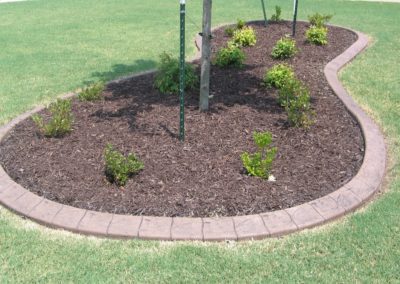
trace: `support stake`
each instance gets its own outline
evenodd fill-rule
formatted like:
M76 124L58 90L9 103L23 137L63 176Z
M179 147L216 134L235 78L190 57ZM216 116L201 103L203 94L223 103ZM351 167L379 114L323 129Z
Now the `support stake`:
M180 80L179 87L180 109L180 119L179 136L179 140L183 142L185 140L185 136L184 115L185 114L184 107L184 100L185 78L185 12L186 14L185 7L185 0L180 0Z
M263 12L265 24L266 27L268 24L268 22L266 12L264 0L261 0L261 1Z
M298 0L294 0L294 10L293 15L292 32L292 37L295 37L296 31L297 14L298 8Z

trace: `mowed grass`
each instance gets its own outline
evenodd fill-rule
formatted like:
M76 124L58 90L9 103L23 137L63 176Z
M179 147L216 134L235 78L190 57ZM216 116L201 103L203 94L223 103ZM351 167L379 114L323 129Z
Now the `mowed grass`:
M334 14L333 23L354 28L370 35L372 39L371 47L342 72L342 79L352 95L379 123L386 134L390 155L385 193L377 197L373 203L336 223L283 238L252 242L211 244L197 243L173 243L138 241L113 241L80 236L47 229L16 216L5 209L0 209L0 283L31 282L71 282L86 283L109 282L280 282L351 283L355 282L400 283L400 180L399 176L400 96L400 43L400 4L342 1L322 1L302 0L299 7L300 18L305 19L308 14L316 11ZM133 0L38 1L0 5L0 121L4 122L36 104L52 100L59 94L73 90L92 80L108 79L154 67L159 53L163 51L178 52L177 1ZM216 0L214 4L214 24L236 21L237 18L252 19L262 18L259 1L228 1ZM188 53L194 54L194 47L189 47L195 34L199 30L201 15L201 1L188 1ZM270 9L277 4L282 5L284 18L290 17L291 1L268 1Z

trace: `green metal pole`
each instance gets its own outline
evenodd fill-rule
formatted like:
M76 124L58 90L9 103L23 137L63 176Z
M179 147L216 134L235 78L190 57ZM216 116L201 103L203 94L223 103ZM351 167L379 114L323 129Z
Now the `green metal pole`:
M263 12L265 24L266 27L268 24L268 22L266 12L264 0L261 0L261 1Z
M180 82L179 86L180 108L180 118L179 139L180 141L184 141L185 137L184 114L184 100L185 78L185 0L180 0Z
M292 32L292 37L295 37L296 31L297 14L298 8L298 0L294 0L294 11L293 15Z

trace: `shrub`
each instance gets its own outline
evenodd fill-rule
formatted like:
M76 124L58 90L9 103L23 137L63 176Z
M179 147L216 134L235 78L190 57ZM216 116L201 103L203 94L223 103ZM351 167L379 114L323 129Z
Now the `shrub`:
M254 29L251 27L245 27L243 28L235 31L233 37L233 43L240 47L243 46L243 47L248 46L254 46L256 43L256 35Z
M328 43L327 37L327 33L328 31L326 27L322 27L312 26L308 29L307 28L306 35L307 41L313 44L320 45L324 45Z
M104 154L104 157L106 169L106 174L110 181L115 183L119 186L123 186L127 183L128 178L137 173L144 168L144 164L133 154L129 153L127 157L122 154L116 150L114 148L111 144L107 144Z
M282 11L280 6L275 6L275 15L274 13L271 17L271 21L280 21L281 19L281 11Z
M246 23L244 20L240 19L238 19L235 27L227 27L224 32L226 36L231 37L233 36L236 30L240 30L244 28Z
M324 15L322 14L316 13L312 15L307 16L310 23L310 25L318 27L323 27L330 21L333 16L331 15Z
M236 28L231 27L227 27L224 31L225 35L229 37L232 37L234 35L235 29Z
M160 59L159 69L156 75L154 86L161 92L167 94L179 94L179 60L174 58L170 55L164 52L160 55ZM198 84L198 77L196 76L194 68L191 64L185 63L185 90L193 88Z
M236 28L239 29L239 30L244 28L246 23L244 20L240 19L237 20Z
M272 140L272 134L269 132L254 132L253 137L254 141L258 148L258 150L256 153L252 154L245 152L241 155L241 159L244 167L249 175L260 177L266 179L269 177L270 172L272 165L273 160L274 160L276 155L277 149L276 147L270 147Z
M96 83L84 88L82 92L78 94L78 99L81 101L95 101L101 99L101 95L105 88L105 86L103 82L98 82Z
M264 86L275 87L279 89L280 89L290 80L294 79L295 77L293 69L289 65L285 64L277 64L272 67L269 71L267 71L264 77Z
M31 118L43 134L47 137L60 137L68 133L72 130L73 116L71 110L71 100L63 100L59 99L55 102L51 103L48 109L51 113L51 117L47 124L45 123L42 116L35 114Z
M278 40L272 51L271 56L275 59L284 59L289 58L293 56L297 53L296 43L294 39L292 39L287 36Z
M294 77L293 78L289 78L285 83L279 90L278 97L278 103L283 107L287 106L290 100L291 100L298 96L302 93L308 93L309 91L300 81Z
M278 102L284 107L287 113L288 117L288 121L291 126L299 127L303 127L307 128L313 124L313 119L312 119L315 114L311 107L309 90L297 79L294 78L287 81L286 83L279 92Z
M302 92L300 95L290 100L285 109L288 115L288 121L291 126L309 128L314 122L313 118L316 113L311 109L310 98L309 93Z
M223 67L232 66L239 67L243 66L243 63L245 59L245 55L243 51L238 47L233 45L229 45L228 47L224 48L222 48L217 52L216 57L214 64L219 65L217 66Z

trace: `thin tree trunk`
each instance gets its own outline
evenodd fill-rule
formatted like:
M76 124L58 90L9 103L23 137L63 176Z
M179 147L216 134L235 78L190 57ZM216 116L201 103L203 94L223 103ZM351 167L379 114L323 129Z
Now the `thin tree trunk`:
M210 78L211 49L211 18L212 4L212 0L203 0L203 20L202 29L203 27L202 36L202 52L201 71L200 94L200 102L199 107L201 111L207 111L209 107Z

